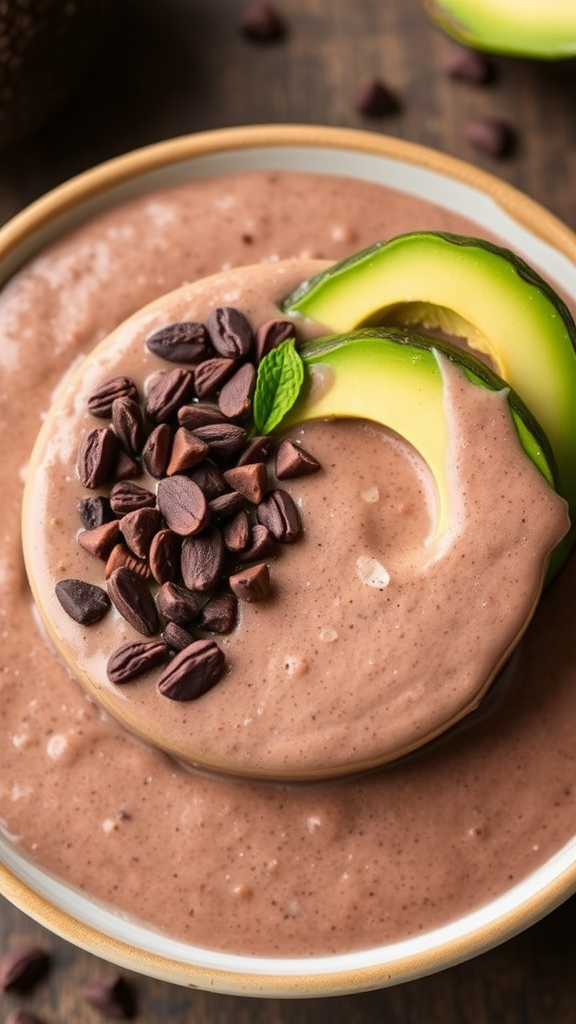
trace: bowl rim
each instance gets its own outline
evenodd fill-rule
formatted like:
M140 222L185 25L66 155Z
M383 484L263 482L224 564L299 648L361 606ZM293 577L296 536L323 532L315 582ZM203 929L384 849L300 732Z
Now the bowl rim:
M330 149L387 158L437 175L469 187L493 201L510 218L576 265L576 235L559 219L534 200L493 175L459 159L421 145L364 130L295 124L271 124L217 129L179 137L152 144L114 158L76 176L37 199L0 228L0 265L7 268L6 279L31 255L43 249L45 232L69 213L133 180L191 160L242 150L283 148ZM293 974L281 970L287 959L278 958L279 971L258 972L259 958L253 958L254 970L222 969L195 964L147 951L102 931L55 904L4 863L0 861L0 893L35 920L68 941L120 967L175 983L229 994L274 997L304 997L331 996L380 988L425 976L469 959L507 940L554 909L576 890L576 855L571 862L511 909L433 947L381 963ZM338 955L333 958L312 958L306 962L338 960ZM223 961L235 959L222 953Z

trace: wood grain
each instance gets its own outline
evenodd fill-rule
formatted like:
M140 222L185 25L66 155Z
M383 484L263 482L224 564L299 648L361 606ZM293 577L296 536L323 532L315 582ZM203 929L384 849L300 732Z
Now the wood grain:
M296 122L365 127L429 145L488 169L531 195L576 229L576 66L495 58L495 82L478 88L451 80L444 70L454 45L429 24L417 0L277 0L289 32L283 42L265 47L248 43L237 31L243 0L126 0L115 6L103 51L72 98L40 133L15 150L0 154L0 223L64 179L127 149L195 130L241 123ZM180 989L128 974L138 997L138 1021L207 1024L331 1024L337 1018L355 1024L370 1022L436 1024L571 1024L574 1020L574 965L576 961L576 899L572 899L542 922L498 948L452 970L399 987L353 997L298 1001L240 999ZM0 1015L18 1004L48 1022L98 1020L98 1015L81 1001L80 985L109 971L109 966L46 932L6 902L0 900L0 949L31 938L48 946L54 963L49 977L24 999L0 995ZM518 134L515 152L500 162L471 150L463 134L468 117L479 114L504 118ZM366 119L355 110L356 91L365 75L380 76L400 100L399 112L383 119Z

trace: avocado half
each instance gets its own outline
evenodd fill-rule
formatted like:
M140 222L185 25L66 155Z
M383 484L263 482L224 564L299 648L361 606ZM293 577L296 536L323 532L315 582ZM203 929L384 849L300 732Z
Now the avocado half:
M504 0L424 0L424 7L431 19L450 36L472 48L510 55L546 59L558 59L570 57L576 54L576 4L572 0Z
M567 553L576 536L576 325L567 307L546 282L518 256L492 243L457 235L433 232L399 235L389 241L376 244L339 263L301 285L282 304L285 313L303 315L326 326L330 331L343 333L364 324L419 325L465 339L469 347L488 357L497 375L507 382L534 416L550 442L558 470L558 491L567 501L573 526L562 548Z
M556 475L554 457L547 438L522 401L498 376L472 356L450 345L400 330L375 327L361 329L341 335L321 338L303 345L300 352L306 368L305 385L298 401L283 425L332 416L371 419L389 428L408 441L422 457L431 471L437 489L438 515L432 540L439 538L448 527L451 515L447 470L448 433L444 405L442 376L438 352L457 367L474 385L494 391L506 390L511 414L521 443L527 454L551 486L555 487Z

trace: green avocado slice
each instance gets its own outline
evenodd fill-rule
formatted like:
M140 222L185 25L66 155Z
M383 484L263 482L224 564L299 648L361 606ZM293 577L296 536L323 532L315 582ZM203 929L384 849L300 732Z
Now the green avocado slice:
M431 19L448 34L460 42L474 48L512 55L548 59L560 59L576 54L576 5L573 0L532 0L531 4L523 0L425 0L424 6Z
M371 419L391 429L407 440L422 457L430 469L437 489L438 515L433 539L438 538L447 528L451 515L447 470L447 428L443 400L443 381L437 353L441 354L460 369L473 384L495 391L506 390L511 413L523 448L551 486L557 481L554 457L547 438L522 401L497 375L473 356L450 345L398 329L376 328L359 329L346 334L321 338L303 345L300 351L306 370L303 390L283 426L332 416Z
M558 492L567 500L573 525L564 547L567 552L576 535L576 325L566 305L546 282L520 258L502 247L477 239L445 233L425 232L406 234L372 246L302 284L282 304L285 313L305 315L337 333L349 331L363 324L420 324L426 328L440 328L448 334L463 337L471 348L488 356L499 377L506 381L530 410L549 439L558 468Z

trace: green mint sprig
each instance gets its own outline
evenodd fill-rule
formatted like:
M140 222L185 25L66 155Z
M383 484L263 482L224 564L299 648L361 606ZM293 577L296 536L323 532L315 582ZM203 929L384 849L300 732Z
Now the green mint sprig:
M304 380L304 364L295 347L295 339L288 338L264 356L259 365L253 401L253 415L256 434L266 435L276 428L296 402Z

